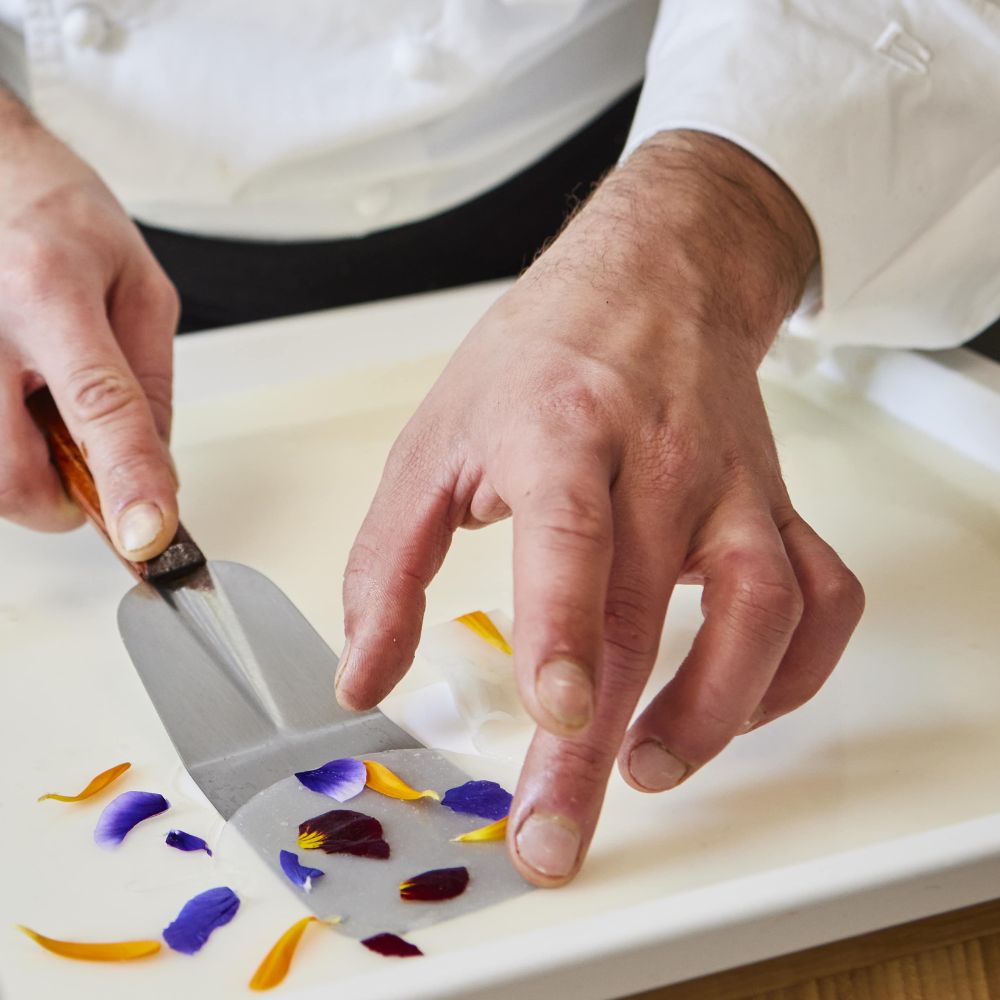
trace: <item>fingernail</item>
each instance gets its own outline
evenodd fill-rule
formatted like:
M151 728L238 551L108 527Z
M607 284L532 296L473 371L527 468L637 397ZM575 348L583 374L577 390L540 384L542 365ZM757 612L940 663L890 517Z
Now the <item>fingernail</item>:
M345 673L348 663L350 648L350 641L348 638L344 644L337 669L335 674L334 683L335 692L339 687Z
M163 528L164 520L161 510L154 504L147 502L139 502L126 509L119 519L117 529L118 539L122 549L128 553L140 552L155 543Z
M629 772L634 781L643 788L653 791L662 791L676 786L686 775L690 769L688 765L672 754L658 740L650 739L635 746L629 755L628 764Z
M525 864L541 874L551 877L565 877L574 870L580 846L580 834L576 824L561 816L542 813L532 813L521 826L515 838L515 844L518 855Z
M589 676L579 665L567 660L553 660L543 665L539 670L536 681L536 695L542 707L560 723L568 728L575 729L583 728L590 720L593 712L593 688Z

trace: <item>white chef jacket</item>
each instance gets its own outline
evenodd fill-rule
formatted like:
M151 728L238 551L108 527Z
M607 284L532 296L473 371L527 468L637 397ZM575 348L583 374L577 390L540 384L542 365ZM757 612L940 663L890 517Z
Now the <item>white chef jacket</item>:
M821 261L791 331L830 342L939 347L960 343L1000 315L1000 2L989 0L666 0L637 0L0 0L0 75L25 96L40 119L95 167L134 216L153 225L197 233L280 240L353 236L431 216L476 196L543 156L642 78L646 80L625 156L661 129L692 128L724 136L754 154L785 180L810 214L820 239Z

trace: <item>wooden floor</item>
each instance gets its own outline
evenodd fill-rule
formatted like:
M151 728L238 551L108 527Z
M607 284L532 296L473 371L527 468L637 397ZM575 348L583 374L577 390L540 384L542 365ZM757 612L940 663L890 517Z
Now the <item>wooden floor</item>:
M1000 1000L1000 900L918 921L637 995L629 1000Z

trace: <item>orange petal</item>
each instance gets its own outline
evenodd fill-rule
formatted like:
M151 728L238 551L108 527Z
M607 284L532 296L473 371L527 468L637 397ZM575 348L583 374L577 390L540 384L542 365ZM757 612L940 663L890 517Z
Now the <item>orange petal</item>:
M75 795L69 796L56 793L48 793L39 797L38 801L51 799L63 802L78 802L89 798L107 787L131 767L131 762L125 762L114 766L102 772L93 778L90 782L82 791Z
M483 611L475 611L454 619L469 628L491 645L508 655L512 655L512 648L493 622Z
M251 989L259 991L268 990L281 983L287 974L296 949L307 926L318 919L314 916L307 916L289 927L276 942L262 961L249 983Z
M440 801L440 795L432 790L416 791L393 772L378 762L365 760L367 775L366 785L375 791L392 798L403 800L415 800L423 798L429 798Z
M452 839L453 842L474 842L497 841L505 839L508 819L505 817L486 826L475 829Z
M143 940L103 943L90 943L61 941L44 936L22 925L17 925L19 929L47 950L61 956L80 960L101 961L122 961L142 958L157 953L161 946L159 940Z

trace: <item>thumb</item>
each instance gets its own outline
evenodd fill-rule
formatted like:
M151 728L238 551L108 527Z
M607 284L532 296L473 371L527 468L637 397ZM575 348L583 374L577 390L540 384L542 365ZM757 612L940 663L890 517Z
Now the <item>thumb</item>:
M43 319L44 334L39 337L36 362L73 437L86 458L100 498L103 517L116 548L126 558L135 562L153 558L166 548L177 529L176 485L169 457L145 390L131 369L101 309L62 306L55 307Z

